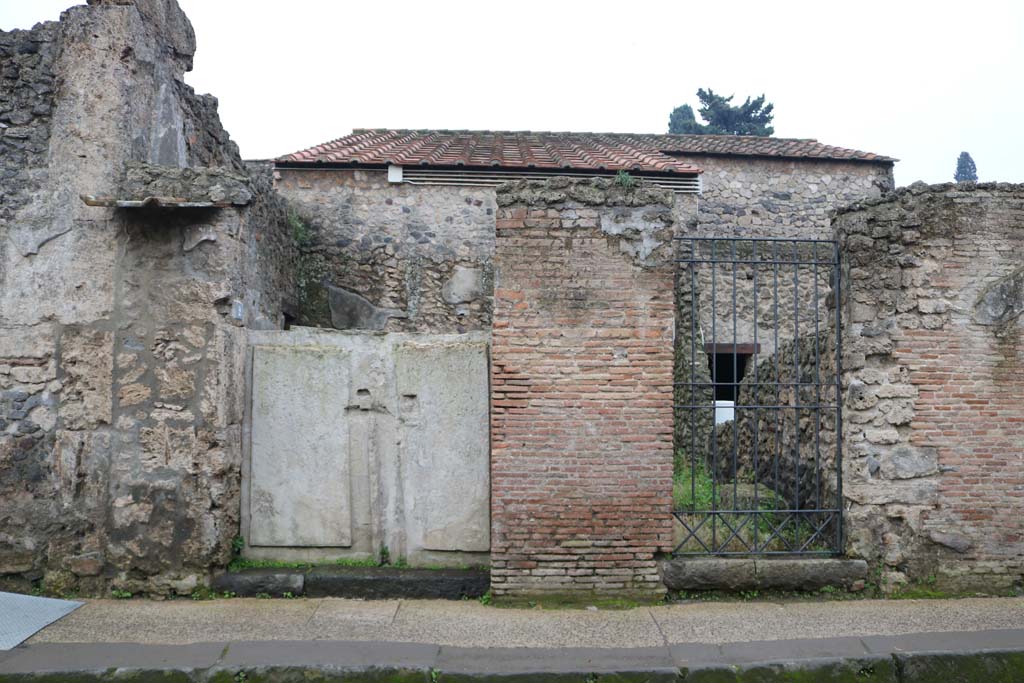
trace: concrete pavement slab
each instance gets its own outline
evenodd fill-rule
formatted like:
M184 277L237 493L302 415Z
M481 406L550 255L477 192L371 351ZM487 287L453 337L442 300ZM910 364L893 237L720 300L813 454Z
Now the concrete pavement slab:
M29 642L121 642L179 644L233 640L306 639L305 627L319 605L319 601L286 600L232 599L228 600L196 601L90 600L79 610L35 635Z
M305 640L410 642L462 647L654 647L667 644L748 642L895 635L910 633L992 631L1024 628L1024 598L1004 598L933 601L874 601L775 603L760 602L694 603L617 611L510 609L485 606L475 601L368 601L332 598L283 600L238 599L203 601L92 600L74 613L38 633L28 642L121 642L179 644L195 642Z
M649 608L669 643L703 642L718 643L771 640L812 639L830 637L881 635L922 632L964 631L1020 628L1024 623L1024 598L973 598L956 600L874 600L770 603L766 602L692 603Z
M387 630L403 603L397 600L379 601L369 601L334 598L326 598L316 601L320 604L304 628L305 638L331 640L392 640Z
M611 647L652 647L666 643L646 609L611 611L519 609L496 608L469 601L461 602L439 601L404 601L387 633L391 640L413 642L431 642L451 646L482 647L577 647L588 648Z

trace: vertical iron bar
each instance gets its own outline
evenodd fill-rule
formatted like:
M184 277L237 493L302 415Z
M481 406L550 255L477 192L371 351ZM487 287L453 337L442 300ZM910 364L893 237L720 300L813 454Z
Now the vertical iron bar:
M816 244L813 266L814 326L814 382L816 399L814 413L815 417L814 432L815 451L814 455L815 469L815 509L822 510L821 499L820 450L821 390L820 360L820 346L819 335L820 331L819 318L819 308L818 265L817 261L818 255Z
M712 420L711 439L712 461L711 465L712 473L712 499L711 503L712 517L712 551L717 552L717 483L717 399L715 395L717 391L717 359L712 356L711 366L712 372ZM717 274L717 239L711 240L712 294L711 304L712 344L717 344L717 292L716 288ZM717 353L717 345L712 347Z
M795 480L794 503L793 508L796 512L795 523L795 547L800 548L800 517L801 504L800 500L801 476L800 429L800 411L798 407L800 403L800 395L799 338L799 265L798 243L794 241L793 250L794 322L793 356L794 364L794 412L795 466Z
M753 548L755 552L759 552L758 530L760 510L758 484L760 477L758 450L759 446L759 421L762 412L760 408L760 390L758 364L759 349L758 344L758 321L759 313L758 290L758 272L759 266L758 259L757 242L752 240L753 282L753 352L747 362L753 362L754 380L753 379L754 395L753 403L754 407L753 441L752 467L754 479L753 502Z
M738 436L740 421L737 407L740 403L739 398L738 356L737 351L737 326L738 322L737 311L737 268L736 241L734 240L729 243L731 248L732 290L732 329L733 345L732 349L733 387L732 449L732 467L733 489L732 510L738 509Z
M776 382L775 393L775 404L777 408L773 411L775 424L773 450L773 507L778 510L779 492L779 462L783 446L780 431L781 395L781 376L779 340L779 323L778 306L779 302L778 279L778 242L772 242L773 270L773 321L774 343L773 354L775 367L774 372Z
M834 298L835 318L835 407L836 415L835 458L836 484L836 501L833 507L838 510L836 514L837 526L837 545L834 552L841 553L844 547L844 525L843 512L845 507L843 498L842 481L843 477L842 446L843 429L842 420L842 325L841 308L842 304L841 289L841 267L839 247L838 241L833 241Z
M696 319L699 314L696 292L696 263L689 264L691 285L691 353L689 373L690 381L689 402L690 406L699 406L700 402L695 398L696 384L696 348L697 340L696 331L697 327ZM691 510L697 510L695 486L697 470L697 452L696 445L697 441L698 407L690 407L691 441L690 463L691 473ZM695 257L697 250L697 242L691 239L691 259Z

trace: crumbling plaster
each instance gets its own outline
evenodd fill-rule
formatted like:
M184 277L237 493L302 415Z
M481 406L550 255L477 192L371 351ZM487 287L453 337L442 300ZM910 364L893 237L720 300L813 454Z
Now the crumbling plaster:
M245 167L217 119L215 99L195 95L181 80L195 47L190 25L174 1L142 0L135 2L96 2L66 10L60 21L0 35L0 75L17 86L0 96L0 142L4 148L4 206L0 219L0 536L0 585L27 591L35 581L54 591L101 592L111 585L155 592L187 592L205 580L210 567L227 562L237 530L242 400L240 393L245 326L278 326L282 319L282 295L293 288L289 264L294 252L280 200L270 196L269 170ZM85 205L79 195L117 197L128 186L157 195L167 189L157 178L172 179L190 191L209 190L187 166L222 166L221 176L235 178L234 208L201 210L126 210Z

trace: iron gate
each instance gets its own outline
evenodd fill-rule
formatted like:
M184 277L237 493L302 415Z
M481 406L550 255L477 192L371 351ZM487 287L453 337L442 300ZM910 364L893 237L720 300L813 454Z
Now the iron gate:
M678 241L676 293L677 316L675 396L676 422L676 469L674 481L675 555L836 554L843 548L842 518L840 373L839 258L835 241L801 239L682 237Z

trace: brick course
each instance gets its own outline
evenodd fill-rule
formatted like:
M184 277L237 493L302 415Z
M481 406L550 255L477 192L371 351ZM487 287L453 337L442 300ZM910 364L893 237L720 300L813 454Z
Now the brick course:
M671 239L674 222L669 194L644 190L626 192L606 181L570 182L558 179L547 184L517 183L499 189L495 262L499 280L495 290L492 360L492 588L496 594L566 591L630 591L654 593L663 592L654 554L670 549L671 536L673 311ZM644 256L641 244L658 244Z

